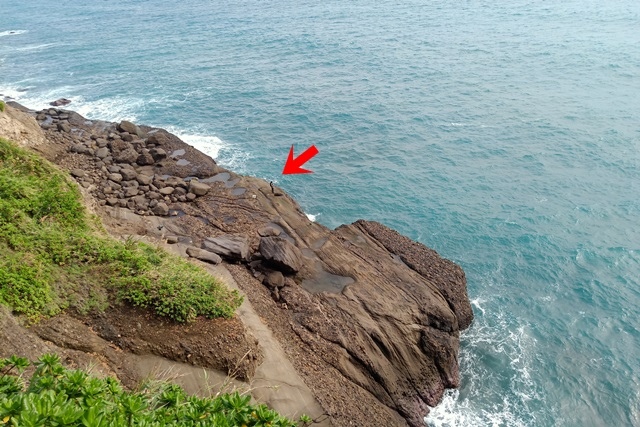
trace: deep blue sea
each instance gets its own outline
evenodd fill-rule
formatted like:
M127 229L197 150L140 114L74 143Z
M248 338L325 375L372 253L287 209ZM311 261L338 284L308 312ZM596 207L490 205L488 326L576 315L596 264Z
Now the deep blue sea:
M128 119L168 128L233 170L273 180L297 198L305 211L330 228L362 218L380 221L433 248L464 267L476 317L473 326L462 335L460 391L451 391L426 420L429 426L640 426L640 4L639 0L377 1L242 0L32 1L0 0L0 93L36 109L61 96L74 100L70 107L92 118L112 120ZM298 153L314 143L321 152L306 165L314 174L282 176L282 166L292 143Z

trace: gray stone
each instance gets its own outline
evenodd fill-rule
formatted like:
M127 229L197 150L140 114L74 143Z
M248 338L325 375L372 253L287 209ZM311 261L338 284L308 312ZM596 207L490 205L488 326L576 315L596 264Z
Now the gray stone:
M96 141L96 143L99 148L102 148L108 146L108 142L106 139L102 138L98 138L94 140Z
M84 171L80 169L74 169L70 171L71 175L77 178L80 178L85 177L86 174L85 171Z
M56 100L49 103L51 104L48 105L55 106L64 106L70 104L72 101L68 99L64 98L60 98Z
M127 132L130 134L134 134L139 136L143 138L144 134L137 125L128 121L121 121L119 125L118 126L118 130L122 132Z
M138 189L134 187L128 187L130 188L126 188L124 193L125 197L132 197L138 195Z
M148 207L149 203L149 202L144 196L140 195L141 196L137 196L133 197L133 201L134 201L138 209L145 209Z
M295 274L301 269L303 262L301 251L294 245L285 239L278 237L262 237L260 241L259 251L263 257L265 264L284 273L291 274Z
M106 201L106 203L110 206L115 206L120 201L116 198L108 198Z
M165 188L161 188L159 191L160 194L165 196L170 195L174 192L175 189L172 187L163 187Z
M148 136L147 140L147 144L163 145L168 143L169 139L166 135L162 133L157 132Z
M121 174L117 173L110 173L107 178L112 181L118 183L120 183L121 182L123 178Z
M82 144L74 144L70 147L70 151L75 153L82 154L92 154L92 150L86 146Z
M168 206L164 203L163 202L159 202L156 206L152 208L152 212L156 215L164 216L168 215L169 211L169 210Z
M177 197L184 196L188 193L187 192L184 188L180 187L176 187L174 190L174 192L172 194Z
M133 146L128 142L124 141L120 139L115 139L110 142L109 143L109 148L115 152L118 152L127 150L133 148Z
M113 173L119 173L121 169L119 166L115 165L112 165L107 168L108 172Z
M160 148L153 148L149 151L152 156L156 162L164 159L167 157L167 153L164 149Z
M185 197L187 201L194 201L197 197L196 195L192 193L188 193Z
M95 153L98 158L103 159L109 156L109 149L105 147L101 148L99 148Z
M152 177L147 175L142 174L138 174L136 178L139 184L147 186L151 184L152 180Z
M264 278L263 283L266 287L273 288L284 287L285 281L283 274L279 271L272 271Z
M207 184L199 182L195 180L191 180L189 186L189 192L194 194L197 196L204 196L208 192L210 188Z
M193 247L188 247L185 252L191 257L210 263L215 264L219 264L222 260L220 256L213 252L206 250Z
M121 136L122 140L126 141L127 142L133 142L135 138L134 137L134 136L128 133L122 133Z
M113 156L114 160L120 163L125 163L132 164L136 162L139 155L133 148L129 148L122 151L117 151Z
M152 156L145 150L138 156L137 160L137 164L141 166L152 165L154 164L154 160Z
M249 244L247 236L243 235L238 235L226 234L213 238L206 238L203 243L203 248L222 256L234 260L239 260L248 261L250 254Z
M152 200L156 200L161 198L162 197L159 193L152 191L150 191L147 195L148 198Z
M188 185L182 178L174 176L173 176L166 178L165 184L168 186L186 188L184 189L188 188Z
M280 230L272 226L265 226L265 227L259 230L258 229L258 234L262 237L278 236L282 233L281 232Z
M58 122L57 127L59 131L68 133L71 132L71 126L67 123L59 123Z
M179 240L178 236L173 236L167 236L166 239L167 243L170 244L174 244L179 242Z
M128 181L136 179L137 175L136 171L132 169L123 168L120 172L124 180ZM137 182L136 180L136 184L137 186Z

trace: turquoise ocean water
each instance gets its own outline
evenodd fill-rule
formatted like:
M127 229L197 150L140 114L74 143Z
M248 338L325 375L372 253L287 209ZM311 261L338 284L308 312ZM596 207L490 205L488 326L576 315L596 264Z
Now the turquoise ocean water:
M226 0L57 2L0 0L0 92L36 109L61 96L74 100L70 107L90 117L110 120L131 119L168 128L234 170L275 181L298 199L306 212L330 228L362 217L380 221L420 241L460 264L466 271L476 319L461 341L462 388L449 393L426 421L433 426L640 426L640 66L640 3L636 0L390 1ZM314 175L284 177L279 173L292 143L298 152L315 143L321 153L307 164Z

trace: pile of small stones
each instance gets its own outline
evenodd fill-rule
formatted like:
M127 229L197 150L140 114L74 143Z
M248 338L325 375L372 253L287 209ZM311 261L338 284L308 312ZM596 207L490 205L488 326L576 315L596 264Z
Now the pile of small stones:
M199 182L196 178L190 179L155 174L152 166L168 158L168 153L161 147L168 142L168 137L162 133L151 133L147 136L136 124L122 120L115 131L99 135L80 132L73 134L74 127L69 123L69 113L52 108L38 112L36 117L42 128L52 131L52 138L58 142L68 144L70 152L81 155L91 162L82 161L83 168L73 168L70 173L79 183L96 197L101 205L127 208L141 215L170 215L169 204L179 202L190 202L206 194L210 188L207 184Z

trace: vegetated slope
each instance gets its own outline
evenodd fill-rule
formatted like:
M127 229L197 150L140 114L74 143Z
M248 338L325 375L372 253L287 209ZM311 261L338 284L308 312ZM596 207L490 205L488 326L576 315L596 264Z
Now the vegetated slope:
M242 396L237 393L220 395L213 398L202 398L187 395L179 386L158 381L145 383L137 391L125 391L114 378L98 379L80 370L68 370L63 367L57 355L45 354L35 364L35 370L27 382L22 374L29 365L27 359L14 356L0 360L0 424L14 426L80 426L91 427L148 426L214 426L219 427L256 426L290 427L296 424L263 405L250 405L250 396ZM300 417L303 422L308 418Z
M78 188L61 171L41 157L29 152L6 140L0 138L0 254L0 302L11 307L14 312L24 314L33 320L43 316L51 316L71 306L80 312L108 307L109 301L124 300L138 306L147 307L159 314L180 322L192 321L196 316L217 317L231 317L242 300L238 293L229 289L197 266L157 248L131 240L121 242L107 236L97 218L89 215L82 204Z

